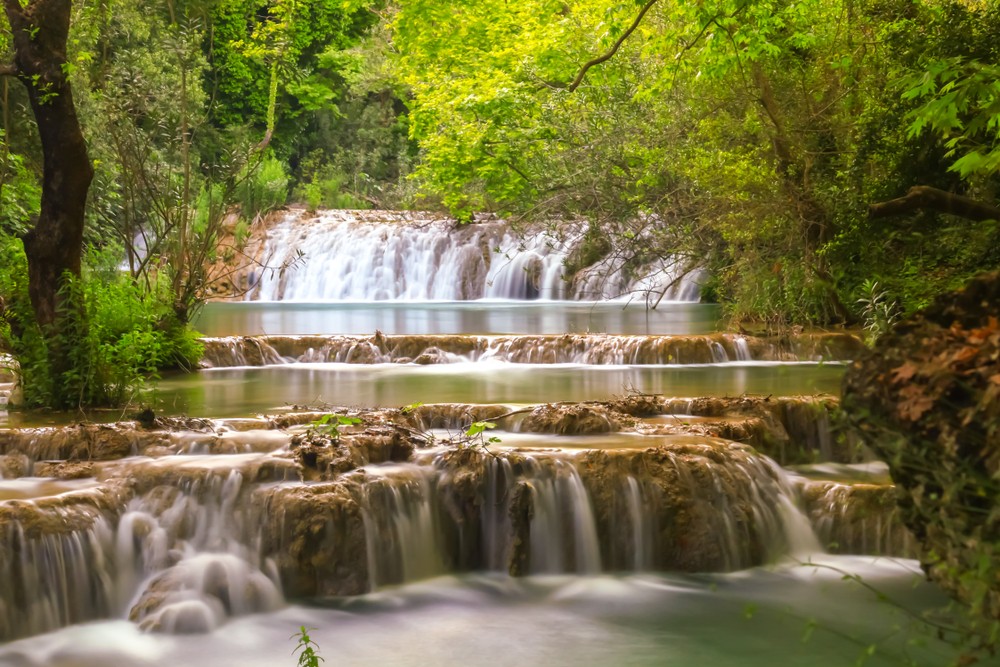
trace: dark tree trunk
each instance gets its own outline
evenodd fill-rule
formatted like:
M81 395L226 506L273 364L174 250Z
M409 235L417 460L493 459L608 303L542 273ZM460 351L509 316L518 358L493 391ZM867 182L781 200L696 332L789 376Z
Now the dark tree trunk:
M11 28L14 50L14 73L26 87L40 136L43 158L43 181L40 213L35 225L23 238L29 269L29 293L36 319L50 343L49 360L53 377L72 367L69 346L59 339L67 318L74 317L73 308L63 305L65 274L80 275L85 207L93 172L66 73L66 48L73 0L32 0L22 7L22 0L3 0L4 9ZM59 386L53 388L58 396Z

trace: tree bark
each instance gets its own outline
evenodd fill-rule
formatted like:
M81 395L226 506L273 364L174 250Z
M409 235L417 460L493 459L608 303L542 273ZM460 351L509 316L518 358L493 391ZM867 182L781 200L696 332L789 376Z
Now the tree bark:
M49 359L54 377L71 367L68 346L58 341L64 318L74 316L63 305L65 274L80 276L85 207L93 170L77 115L67 75L66 45L69 31L72 0L33 0L22 7L22 0L3 0L4 9L11 27L16 75L26 88L40 136L43 159L43 179L40 212L35 225L23 238L29 271L29 293L36 320L50 343Z
M910 188L905 196L884 202L874 203L869 206L868 214L871 219L910 214L920 210L931 210L956 216L979 222L989 220L1000 220L1000 208L983 202L928 186L915 186Z

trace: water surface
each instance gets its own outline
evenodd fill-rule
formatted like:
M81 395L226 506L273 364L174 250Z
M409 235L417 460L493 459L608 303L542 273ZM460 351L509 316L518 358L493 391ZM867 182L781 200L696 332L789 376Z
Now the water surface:
M586 333L643 334L703 334L718 331L721 310L717 305L683 302L662 302L655 310L647 307L641 300L589 302L549 301L480 300L476 301L404 301L308 303L294 302L270 302L208 303L193 325L206 336L345 334L368 335L378 330L386 334L537 334Z
M159 382L153 396L156 407L165 413L220 417L235 416L271 411L287 405L335 405L369 407L398 407L416 403L539 403L561 401L607 400L630 393L663 394L675 397L714 396L737 396L741 394L788 395L823 393L838 394L844 366L839 364L759 362L694 365L634 366L602 366L567 364L514 364L502 362L469 362L437 365L391 364L364 365L327 363L213 369L195 374L178 376Z

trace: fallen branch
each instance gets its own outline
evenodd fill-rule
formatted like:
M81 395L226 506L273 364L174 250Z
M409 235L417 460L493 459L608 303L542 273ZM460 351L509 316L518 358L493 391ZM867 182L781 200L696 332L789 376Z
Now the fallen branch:
M910 214L920 210L930 210L953 215L975 221L1000 220L1000 208L983 202L928 186L915 186L910 188L905 196L888 201L870 204L868 214L871 219Z

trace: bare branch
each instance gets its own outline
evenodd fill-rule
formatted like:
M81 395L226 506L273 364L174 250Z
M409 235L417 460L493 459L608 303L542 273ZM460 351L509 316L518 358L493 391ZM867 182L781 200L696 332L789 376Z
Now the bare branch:
M17 68L14 64L10 63L4 63L0 65L0 76L17 76L18 72Z
M910 188L905 196L884 202L874 203L869 206L868 218L880 218L913 213L919 210L925 209L953 215L975 221L1000 220L1000 207L928 186L915 186Z
M575 91L582 83L589 69L605 62L613 57L624 43L638 27L646 14L658 0L648 0L641 9L631 25L624 31L608 51L601 55L585 63L581 68L573 81L567 86L567 90L571 92Z

